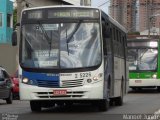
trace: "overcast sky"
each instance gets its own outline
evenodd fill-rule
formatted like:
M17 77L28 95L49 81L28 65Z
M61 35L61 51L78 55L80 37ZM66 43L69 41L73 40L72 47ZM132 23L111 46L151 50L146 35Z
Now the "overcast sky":
M97 7L101 8L104 12L108 13L108 7L110 2L109 1L111 0L91 0L91 5Z

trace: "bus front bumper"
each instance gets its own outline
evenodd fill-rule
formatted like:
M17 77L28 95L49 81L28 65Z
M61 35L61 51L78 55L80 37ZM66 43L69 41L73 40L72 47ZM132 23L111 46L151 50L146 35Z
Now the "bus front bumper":
M129 87L155 87L160 86L160 79L130 79L129 82Z
M81 86L82 87L65 88L47 88L35 86L28 85L21 83L20 86L20 99L23 100L90 100L88 99L94 100L99 99L103 99L103 83L102 81L97 83ZM67 91L65 95L54 95L53 92L55 90L65 90Z

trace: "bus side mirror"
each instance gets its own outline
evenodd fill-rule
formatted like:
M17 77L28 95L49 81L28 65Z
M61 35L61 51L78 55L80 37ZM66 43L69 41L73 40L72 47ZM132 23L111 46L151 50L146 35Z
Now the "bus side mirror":
M13 31L12 36L12 46L16 46L17 44L17 31L15 31L17 30Z

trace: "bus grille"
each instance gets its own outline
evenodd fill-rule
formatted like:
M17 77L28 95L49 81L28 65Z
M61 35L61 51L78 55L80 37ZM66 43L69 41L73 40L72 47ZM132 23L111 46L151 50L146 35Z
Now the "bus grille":
M55 96L54 97L53 92L36 92L36 96L40 98L80 98L84 96L84 93L87 91L78 91L70 92L68 91L66 95L61 95Z
M83 79L79 79L75 80L65 80L61 81L61 87L63 88L76 87L83 86Z
M38 87L42 87L55 88L59 87L59 82L58 81L44 80L37 80Z
M65 80L61 81L61 83L59 86L59 81L45 80L37 80L37 83L38 87L42 87L53 88L60 88L58 87L65 88L76 87L83 86L83 84L84 80L82 79L79 79L75 80Z

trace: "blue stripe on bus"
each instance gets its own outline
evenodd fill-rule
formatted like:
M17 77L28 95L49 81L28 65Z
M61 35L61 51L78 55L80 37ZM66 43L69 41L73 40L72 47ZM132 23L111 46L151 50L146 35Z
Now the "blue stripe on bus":
M52 74L44 73L40 73L30 72L22 71L22 73L23 79L25 77L32 80L42 80L55 81L59 81L60 77L59 78L59 74Z

